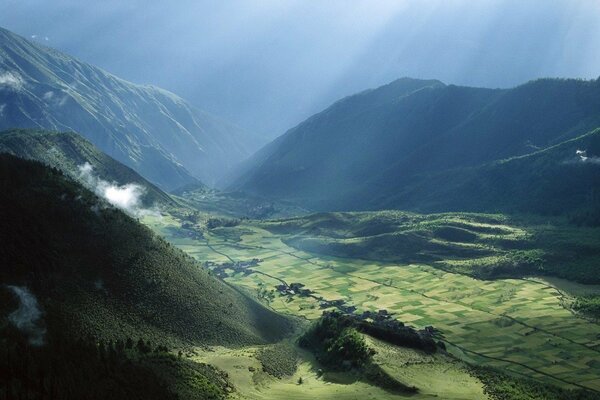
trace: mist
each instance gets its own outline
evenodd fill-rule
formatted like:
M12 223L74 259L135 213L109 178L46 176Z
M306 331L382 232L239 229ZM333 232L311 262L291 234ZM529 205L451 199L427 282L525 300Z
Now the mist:
M509 0L470 1L464 0L384 0L375 2L366 0L314 2L298 1L191 1L166 2L134 0L126 2L111 0L99 2L67 0L4 0L0 6L0 25L46 45L58 48L134 82L154 84L175 92L199 107L223 117L248 130L262 144L343 96L381 85L400 77L435 78L451 84L491 87L511 87L539 77L597 78L600 71L600 3L592 0L527 1Z
M40 346L44 344L44 337L47 330L39 325L42 315L36 298L26 287L9 285L8 287L17 297L19 301L19 305L17 309L9 315L8 319L16 328L27 335L30 343L35 346Z
M112 205L134 216L141 216L149 214L155 214L159 212L154 209L145 208L142 203L142 199L146 192L144 187L135 183L129 183L122 185L112 182L112 183L102 179L95 173L91 164L87 162L78 167L81 179L99 196L103 198Z

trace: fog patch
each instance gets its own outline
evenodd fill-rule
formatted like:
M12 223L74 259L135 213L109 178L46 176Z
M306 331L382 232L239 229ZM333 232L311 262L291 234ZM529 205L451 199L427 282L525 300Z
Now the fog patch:
M158 210L144 208L142 202L142 198L146 193L146 188L136 183L129 183L122 185L113 182L109 182L100 178L94 173L92 165L87 162L79 166L80 178L99 196L103 198L116 207L121 209L134 216L154 215L159 214Z
M44 93L42 97L45 102L55 106L62 107L66 105L69 99L69 95L60 90L54 91L51 90Z
M587 150L578 150L580 149L576 150L576 154L579 158L579 161L584 163L599 164L600 164L600 157L589 157L587 154Z
M40 327L39 323L41 319L42 313L40 309L36 297L25 287L8 285L7 287L18 297L20 303L18 308L8 316L9 321L18 329L28 336L29 343L35 346L41 346L44 342L44 337L46 332L46 328Z
M9 71L0 72L0 87L7 87L14 90L21 90L24 84L24 80L22 78L18 73Z
M47 42L51 39L47 36L45 36L41 37L36 34L32 34L31 36L30 34L30 38L36 40L42 40Z
M66 95L61 98L62 99L58 102L58 106L61 107L63 107L67 102L69 100L69 96L67 95Z

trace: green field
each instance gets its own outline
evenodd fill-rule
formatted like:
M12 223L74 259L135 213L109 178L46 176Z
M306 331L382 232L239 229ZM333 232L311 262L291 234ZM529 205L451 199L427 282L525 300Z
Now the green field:
M318 297L329 300L341 299L357 307L357 311L386 309L394 314L396 318L417 328L432 325L441 332L439 337L446 342L449 351L468 363L499 368L504 371L533 378L567 388L585 388L600 392L600 326L580 318L563 306L570 298L569 292L543 279L501 279L490 281L478 280L461 274L446 272L426 263L399 264L333 257L304 252L288 246L282 241L286 235L272 233L249 222L234 227L204 232L204 239L198 240L174 235L179 225L178 221L168 216L161 219L151 217L144 221L175 244L199 260L220 263L258 258L260 262L251 274L236 273L225 279L255 294L277 311L310 319L318 318L322 313L318 300L311 297L283 296L276 292L270 296L264 296L283 281L302 283Z
M225 371L236 389L230 398L251 399L287 399L291 400L326 399L360 400L364 399L405 398L420 400L441 398L450 400L469 399L488 399L483 390L483 384L469 373L462 364L442 355L429 356L414 350L400 348L370 339L369 346L377 350L377 359L392 376L404 383L421 387L419 393L406 395L391 394L382 389L341 373L330 373L320 377L317 373L316 362L310 353L301 349L297 349L299 359L297 369L292 375L276 378L264 372L255 354L262 348L249 347L242 349L212 348L208 351L199 348L191 359L202 363L206 363ZM400 357L404 362L397 362ZM302 384L297 383L302 377Z

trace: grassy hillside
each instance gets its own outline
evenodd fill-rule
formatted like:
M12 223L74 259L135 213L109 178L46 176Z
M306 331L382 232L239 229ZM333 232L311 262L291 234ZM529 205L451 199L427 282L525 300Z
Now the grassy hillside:
M0 85L0 130L15 128L39 128L61 131L77 131L109 155L139 172L143 176L164 189L170 190L193 182L198 178L210 183L231 166L247 156L252 149L250 138L239 128L195 108L170 92L151 86L133 84L67 55L33 42L0 28L0 73L7 77L6 82Z
M600 283L598 264L600 257L600 228L577 227L559 219L525 218L488 214L451 213L426 215L396 211L325 213L296 218L262 222L261 226L279 235L286 244L305 251L338 257L405 263L428 263L442 269L485 279L504 277L521 277L533 275L550 275L589 284Z
M298 125L257 153L243 164L231 187L266 196L294 201L303 206L319 210L358 210L391 208L435 211L466 210L493 212L511 209L542 213L564 211L556 206L566 200L569 210L588 207L589 188L596 182L584 180L598 175L596 162L579 166L567 164L576 160L576 146L586 146L596 133L570 141L600 126L600 79L591 81L547 79L530 82L512 89L496 90L453 86L434 81L402 80L343 99ZM566 184L551 185L575 172L577 177L572 187ZM552 204L537 204L539 199L552 198Z
M90 337L114 343L142 338L156 346L176 347L213 345L238 346L270 342L284 336L292 326L288 320L275 314L238 291L214 278L190 258L120 211L109 206L56 169L51 169L37 162L23 160L7 154L0 154L0 239L3 244L0 254L3 267L0 271L1 292L3 300L0 327L4 333L1 339L18 346L19 341L11 341L6 329L11 329L20 342L48 342L57 347L66 335L69 342ZM15 311L20 302L11 286L32 294L39 314L23 314L36 320L19 325L14 321L20 314Z
M37 130L14 129L0 132L0 153L9 153L19 157L38 161L61 170L72 178L85 183L81 176L80 168L85 162L91 165L95 174L103 179L121 185L136 183L145 189L142 199L144 206L151 206L157 203L166 206L173 206L177 203L168 195L134 171L99 150L95 146L78 134L70 132L56 132Z

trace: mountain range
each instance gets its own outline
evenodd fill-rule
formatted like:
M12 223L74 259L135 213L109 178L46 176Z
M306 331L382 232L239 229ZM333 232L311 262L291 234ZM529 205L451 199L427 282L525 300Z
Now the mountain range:
M318 210L410 209L425 212L454 210L540 212L564 212L598 202L595 192L599 167L596 161L598 131L592 131L600 125L600 80L541 79L510 89L487 89L447 85L435 80L419 80L403 78L376 89L368 90L343 99L291 129L241 164L229 180L229 189L246 191L254 194L293 201ZM555 177L569 177L574 170L578 179L568 182ZM563 196L569 197L568 206L558 210ZM543 200L555 203L550 207L538 203Z
M154 86L133 84L91 65L0 28L0 130L16 128L29 128L78 132L109 155L133 168L146 178L167 191L201 180L211 184L225 171L250 154L254 145L248 135L239 128L192 106L174 94Z

